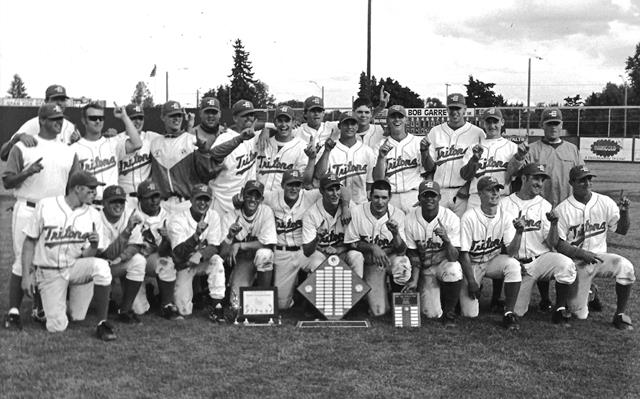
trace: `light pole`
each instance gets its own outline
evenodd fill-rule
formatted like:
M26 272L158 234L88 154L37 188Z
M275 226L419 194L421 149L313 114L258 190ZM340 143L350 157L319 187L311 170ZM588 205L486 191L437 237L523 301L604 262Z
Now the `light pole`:
M533 57L528 57L528 72L527 93L527 120L526 135L529 136L530 126L530 103L531 81L531 58ZM542 60L542 58L538 56L534 56L534 58L539 59L537 60Z
M367 79L370 80L371 78L371 0L368 0L368 8L367 39Z
M449 86L452 84L446 83L445 84L445 104L446 102L446 98L448 98L448 94Z
M627 118L628 92L628 87L627 80L622 76L624 75L619 75L619 77L623 80L624 90L624 107L625 105L624 114L624 122L623 133L625 138L626 138L627 132Z
M319 85L316 81L310 80L309 81L309 82L314 84L317 88L321 90L321 97L324 104L324 86Z

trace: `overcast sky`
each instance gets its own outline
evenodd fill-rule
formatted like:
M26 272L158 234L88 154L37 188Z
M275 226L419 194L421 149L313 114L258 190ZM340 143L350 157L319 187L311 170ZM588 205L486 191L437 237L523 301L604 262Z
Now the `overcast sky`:
M266 82L278 102L320 94L320 86L325 86L325 106L349 106L352 96L357 93L359 73L366 69L367 0L296 1L292 0L198 1L130 1L112 0L107 2L0 0L0 95L5 95L13 75L17 73L24 79L30 97L42 97L49 83L63 84L70 96L128 102L138 81L147 81L157 103L165 100L164 77L168 70L170 98L191 106L195 101L197 88L202 91L227 83L232 65L232 43L237 37L242 40L253 64L255 77ZM627 57L633 54L640 39L640 0L466 1L372 0L372 74L378 77L392 77L422 96L445 98L445 83L450 83L449 92L462 92L470 74L483 81L496 83L495 91L510 100L526 101L527 58L538 55L542 60L532 59L532 103L557 101L579 93L584 98L593 91L598 91L609 81L620 83ZM159 71L154 79L148 76L155 63Z

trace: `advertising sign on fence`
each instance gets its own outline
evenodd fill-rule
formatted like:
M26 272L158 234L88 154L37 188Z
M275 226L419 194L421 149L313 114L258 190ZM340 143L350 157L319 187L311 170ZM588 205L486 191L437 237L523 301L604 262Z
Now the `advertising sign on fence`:
M585 161L609 161L628 162L632 161L633 151L632 147L633 143L633 139L619 138L594 138L580 137L580 153Z
M633 161L636 162L640 162L640 140L639 138L635 138L637 139L634 139L634 150Z

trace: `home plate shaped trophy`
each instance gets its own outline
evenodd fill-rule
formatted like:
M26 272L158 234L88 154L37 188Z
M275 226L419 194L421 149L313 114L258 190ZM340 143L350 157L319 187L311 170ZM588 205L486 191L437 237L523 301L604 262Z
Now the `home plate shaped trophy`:
M324 321L317 320L313 321L298 321L297 326L302 328L319 327L369 327L368 321L347 321L341 320L352 307L367 294L370 288L362 279L355 274L349 266L336 255L331 255L296 289L328 319Z
M394 324L395 327L420 327L421 323L420 314L421 316L419 294L415 292L409 292L407 293L393 293L393 300Z

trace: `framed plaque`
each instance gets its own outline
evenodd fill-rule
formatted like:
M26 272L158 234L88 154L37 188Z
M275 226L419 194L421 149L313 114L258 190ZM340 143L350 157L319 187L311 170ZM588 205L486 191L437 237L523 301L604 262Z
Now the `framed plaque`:
M240 287L239 309L238 318L243 319L245 323L249 322L258 323L272 323L276 320L278 315L277 296L277 287Z
M421 327L421 316L419 294L415 292L409 292L407 293L393 293L393 303L394 325L396 327Z

